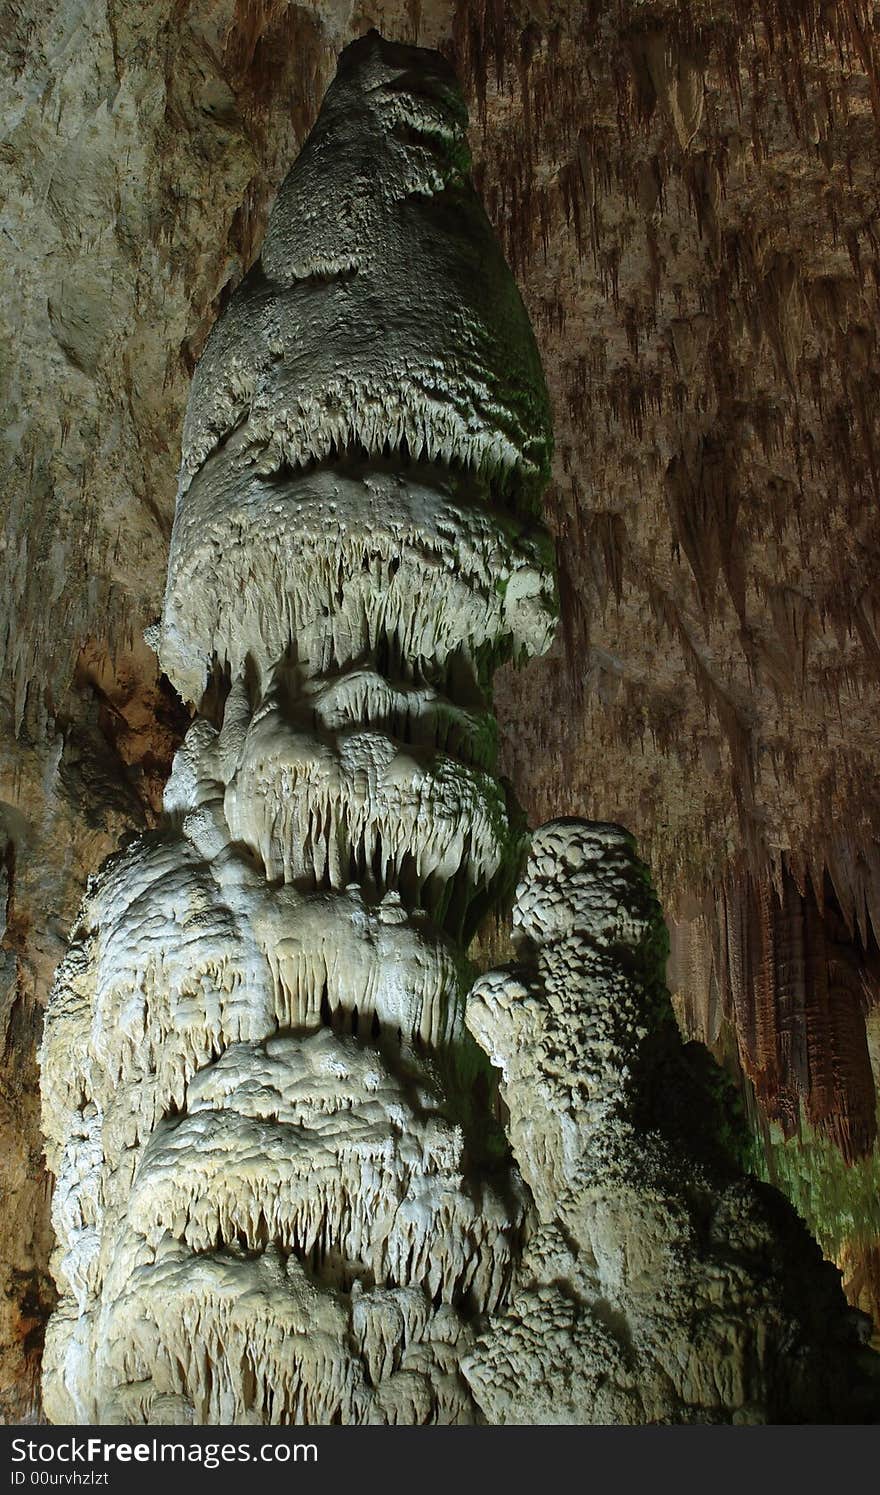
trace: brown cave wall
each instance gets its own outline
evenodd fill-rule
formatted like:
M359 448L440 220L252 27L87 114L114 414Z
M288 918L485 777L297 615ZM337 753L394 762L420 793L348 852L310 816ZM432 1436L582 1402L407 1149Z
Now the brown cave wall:
M880 957L872 934L866 947L859 931L849 927L828 884L818 897L810 882L800 886L784 861L776 881L751 877L719 887L714 904L692 920L672 928L670 982L679 997L681 1022L688 1035L711 1047L717 1043L722 1022L731 1025L737 1037L740 1063L767 1118L778 1123L785 1138L796 1136L802 1120L829 1137L849 1164L871 1152L877 1137L877 1101L866 1027L866 1015L880 1000Z
M531 188L484 187L491 211L504 204L513 252L542 335L557 415L557 464L549 511L558 536L564 637L557 654L507 686L502 711L506 765L536 819L563 810L619 818L634 830L652 862L676 939L691 955L680 1004L690 1008L691 1028L742 1072L758 1132L794 1138L778 1178L837 1257L865 1263L880 1235L876 1078L868 1061L865 1021L877 999L872 968L877 932L876 535L877 97L871 17L838 7L684 7L584 17L580 51L562 39L507 60L507 87L533 100L508 126L520 144L489 158L538 159L547 140L561 168L532 172ZM857 1183L820 1150L830 1137L839 1163L860 1160ZM797 973L796 935L806 942L803 987Z
M478 180L537 327L555 408L557 449L548 514L558 540L564 637L548 659L498 684L504 764L533 820L568 812L622 820L640 838L676 931L678 1003L690 1029L739 1062L759 1099L761 1122L805 1138L813 1129L862 1169L877 1156L870 1064L880 867L877 850L878 501L878 44L875 13L861 4L484 4L292 5L280 0L15 1L4 6L0 306L3 494L0 778L6 929L3 939L2 1185L14 1227L0 1250L6 1295L0 1326L0 1408L13 1421L32 1409L41 1324L49 1303L47 1197L37 1127L35 1048L41 1007L86 877L125 831L150 822L185 714L156 673L140 634L159 615L187 381L213 319L257 251L272 194L311 122L340 46L370 25L448 51L471 96ZM865 1228L838 1249L853 1295L870 1298L877 1250Z

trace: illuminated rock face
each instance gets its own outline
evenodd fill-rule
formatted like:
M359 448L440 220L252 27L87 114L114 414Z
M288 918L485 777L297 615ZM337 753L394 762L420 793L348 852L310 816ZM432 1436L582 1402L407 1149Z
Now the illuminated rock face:
M278 198L262 255L213 331L192 387L164 613L152 642L180 694L204 705L174 762L161 831L123 850L92 883L49 1009L43 1052L45 1125L56 1183L57 1278L64 1297L50 1327L45 1362L46 1411L55 1421L470 1422L478 1413L458 1363L482 1317L502 1307L524 1226L525 1194L496 1121L472 1099L484 1058L462 1024L471 973L463 951L477 923L514 879L524 844L523 820L494 776L495 732L488 687L500 659L543 651L553 634L554 584L547 540L530 515L549 463L550 431L543 377L525 312L466 174L465 114L451 75L437 55L385 44L374 34L345 53L314 132Z
M467 1001L467 1024L501 1070L512 1148L535 1207L510 1299L464 1355L464 1372L489 1422L512 1424L825 1421L875 1415L876 1356L859 1357L864 1319L847 1308L838 1277L781 1195L743 1175L721 1144L723 1110L712 1096L712 1069L688 1056L680 1041L663 979L667 935L647 870L636 858L632 838L617 826L559 819L535 832L514 908L514 935L523 963L480 976Z
M54 1422L359 1423L708 1420L824 1412L841 1384L836 1350L817 1364L817 1332L848 1327L842 1298L803 1232L761 1192L712 1158L692 1158L684 1138L702 1119L666 1124L687 1102L686 1080L665 994L660 913L626 836L612 827L555 821L535 835L514 915L527 963L474 980L464 952L474 929L511 886L527 848L522 818L495 776L491 673L502 658L543 652L552 636L554 587L548 544L532 514L549 465L550 417L528 319L466 176L465 116L451 76L437 55L386 44L373 34L346 51L313 134L279 195L262 253L212 332L192 387L163 619L151 636L165 672L200 711L173 763L161 829L120 851L92 882L48 1008L43 1051L44 1122L52 1171L60 1305L49 1326L44 1370L45 1408ZM510 1146L486 1098L487 1055L501 1070ZM793 1377L785 1355L804 1347Z

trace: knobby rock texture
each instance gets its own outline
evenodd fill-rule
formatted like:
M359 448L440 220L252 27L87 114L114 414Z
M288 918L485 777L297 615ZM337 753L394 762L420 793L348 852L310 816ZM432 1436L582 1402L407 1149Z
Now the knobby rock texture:
M209 330L256 255L274 193L312 123L341 46L370 26L446 51L467 87L479 189L531 312L550 386L557 445L545 516L557 537L564 640L542 663L498 681L502 760L533 823L566 812L620 821L638 836L673 924L673 984L685 1028L744 1071L763 1158L844 1268L852 1300L878 1311L876 831L877 150L880 103L874 14L857 0L827 5L346 5L93 3L6 4L3 13L2 241L4 596L2 699L2 1180L7 1209L0 1393L9 1420L35 1415L43 1328L50 1307L48 1185L39 1138L36 1055L43 1005L88 875L126 833L154 825L170 763L190 716L141 638L160 616L187 386Z
M628 833L613 825L569 819L548 822L533 834L512 917L519 962L480 976L467 999L467 1024L501 1070L508 1134L534 1207L506 1310L492 1314L462 1365L488 1420L504 1424L859 1421L873 1417L879 1357L859 1347L867 1316L845 1306L839 1275L777 1192L743 1175L730 1148L736 1129L726 1123L721 1073L702 1049L682 1045L663 978L667 939L659 904Z

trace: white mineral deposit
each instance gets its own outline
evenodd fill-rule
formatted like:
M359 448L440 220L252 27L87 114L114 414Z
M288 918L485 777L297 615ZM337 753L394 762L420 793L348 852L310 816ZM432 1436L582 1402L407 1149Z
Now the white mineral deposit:
M550 467L551 425L543 374L525 309L469 178L465 111L453 74L438 54L385 42L374 32L346 49L313 131L277 198L261 254L216 322L192 381L163 616L149 636L169 680L197 712L166 786L163 823L113 856L92 880L48 1008L42 1054L44 1129L54 1188L56 1308L43 1361L46 1414L56 1423L377 1423L761 1421L854 1407L858 1330L831 1269L780 1197L745 1178L711 1133L719 1111L705 1075L687 1066L664 987L665 929L650 883L625 831L581 821L555 821L532 836L495 767L492 671L548 648L556 617L552 551L536 513ZM509 900L518 879L513 924L522 964L476 977L465 952L486 916Z

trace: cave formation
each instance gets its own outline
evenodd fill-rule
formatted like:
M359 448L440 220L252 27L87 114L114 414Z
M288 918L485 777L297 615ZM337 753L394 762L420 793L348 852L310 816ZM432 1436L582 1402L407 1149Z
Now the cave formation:
M843 1274L849 1299L877 1313L878 1275L876 764L876 272L877 88L872 18L858 6L616 8L485 6L468 3L382 13L395 34L439 46L454 63L471 103L477 186L526 298L549 381L557 446L543 515L557 543L561 638L526 670L495 677L501 763L533 825L556 814L611 816L633 829L663 898L673 942L668 978L685 1036L709 1044L741 1084L752 1139L750 1165L786 1191ZM3 1189L9 1204L0 1346L2 1414L13 1422L38 1411L41 1346L54 1295L35 1059L44 1003L88 876L126 832L158 824L166 778L191 716L140 636L159 614L184 403L205 339L265 240L266 208L311 125L342 46L365 25L279 3L83 8L17 7L5 43L3 261L5 576L2 772ZM259 705L268 732L303 683L289 659L260 705L252 676L231 700L244 723ZM174 654L186 631L164 641L163 666L192 700L193 662ZM202 731L222 725L230 681L214 678L202 703ZM431 1045L461 1048L455 1000L439 1017ZM194 816L179 776L206 745L195 733L171 782L184 795L171 816ZM313 941L326 940L330 914L310 908ZM461 1001L468 975L445 979ZM201 605L182 585L175 606ZM477 950L498 944L484 923Z
M708 1092L689 1082L663 979L666 927L627 832L578 819L554 821L527 837L520 810L496 777L491 678L500 661L547 651L556 602L550 547L534 513L549 471L551 431L545 386L527 315L469 179L463 100L441 54L386 42L374 30L345 50L311 135L276 198L260 256L217 320L192 379L163 617L149 637L181 697L204 704L174 758L159 828L112 858L93 881L47 1008L41 1065L60 1302L48 1325L43 1371L44 1409L55 1423L620 1423L847 1420L867 1415L873 1356L860 1354L861 1318L791 1210L697 1138L712 1125ZM512 915L524 962L468 981L465 949L520 867L529 848ZM487 1057L501 1070L507 1134L493 1114Z

